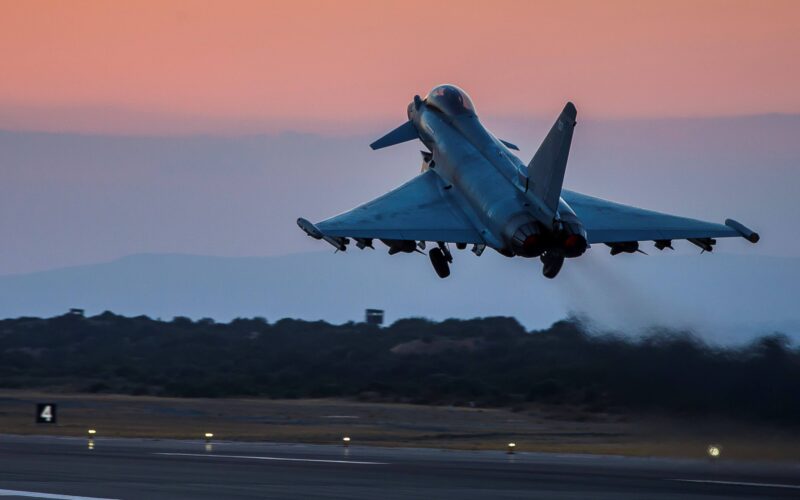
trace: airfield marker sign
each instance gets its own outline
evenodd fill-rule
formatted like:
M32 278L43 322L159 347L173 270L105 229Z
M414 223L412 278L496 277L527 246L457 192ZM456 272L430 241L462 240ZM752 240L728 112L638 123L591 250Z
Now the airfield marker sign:
M53 403L38 403L36 406L36 423L53 424L57 423L57 405Z

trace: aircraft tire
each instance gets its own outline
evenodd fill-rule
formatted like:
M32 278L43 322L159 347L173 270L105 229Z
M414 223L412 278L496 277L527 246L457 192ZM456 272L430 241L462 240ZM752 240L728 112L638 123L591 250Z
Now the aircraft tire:
M437 247L430 250L429 255L432 264L437 274L441 278L447 278L450 274L450 270L448 261L441 249Z

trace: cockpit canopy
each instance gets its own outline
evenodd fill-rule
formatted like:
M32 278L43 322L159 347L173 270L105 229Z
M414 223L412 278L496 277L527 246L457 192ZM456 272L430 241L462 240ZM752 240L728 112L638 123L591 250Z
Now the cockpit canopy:
M474 106L468 95L461 89L453 85L442 85L436 87L429 92L425 99L426 104L440 111L446 115L452 116L467 115L475 115L475 110Z

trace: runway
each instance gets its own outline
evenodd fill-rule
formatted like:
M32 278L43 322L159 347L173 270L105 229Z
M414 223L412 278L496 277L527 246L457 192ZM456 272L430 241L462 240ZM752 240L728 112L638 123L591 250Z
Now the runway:
M288 498L365 499L427 498L432 499L522 498L541 499L625 499L796 498L800 497L800 464L767 464L530 453L476 452L372 447L260 443L219 442L209 445L200 441L112 439L96 438L91 450L86 439L49 437L0 436L0 498L43 498L69 500L120 499L213 499Z

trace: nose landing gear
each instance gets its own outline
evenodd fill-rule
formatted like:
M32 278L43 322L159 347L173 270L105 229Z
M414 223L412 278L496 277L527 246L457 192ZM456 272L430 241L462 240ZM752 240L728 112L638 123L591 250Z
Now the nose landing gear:
M555 278L558 274L562 267L564 262L565 256L562 251L554 250L548 250L542 254L540 258L543 265L543 274L546 278L551 279Z

